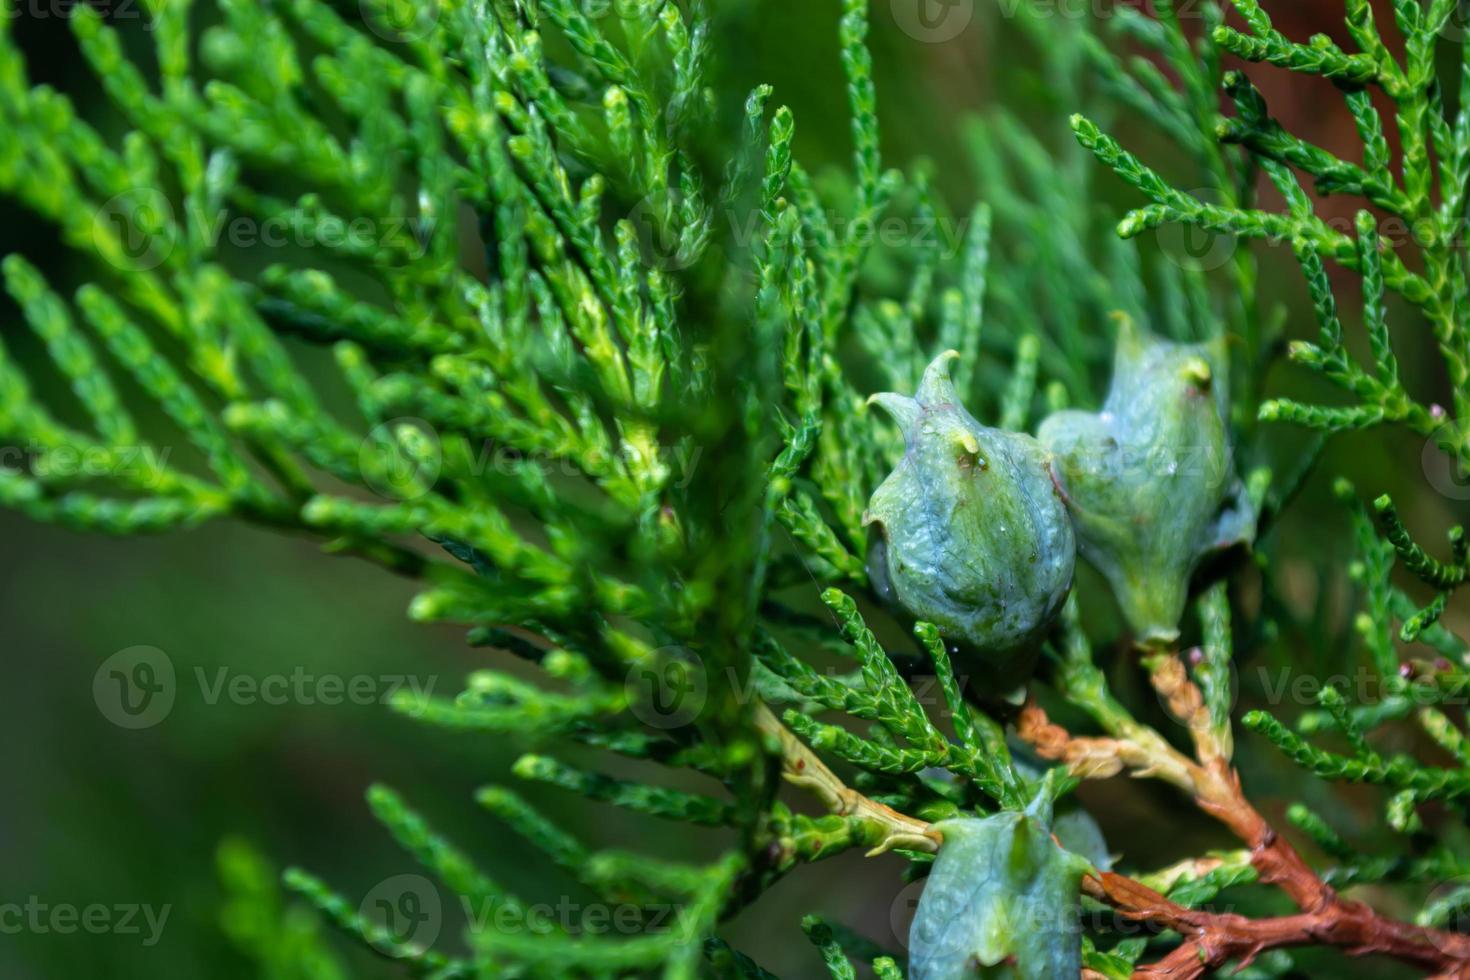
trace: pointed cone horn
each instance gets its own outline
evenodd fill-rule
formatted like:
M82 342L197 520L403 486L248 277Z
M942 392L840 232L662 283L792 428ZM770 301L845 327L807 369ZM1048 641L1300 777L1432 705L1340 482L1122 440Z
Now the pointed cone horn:
M923 410L922 406L913 398L895 393L878 393L869 397L866 403L870 406L875 405L883 409L900 427L907 438L913 431Z
M931 407L947 404L961 405L960 400L950 376L950 363L960 357L956 350L947 350L936 357L925 370L922 380L915 398L922 406Z

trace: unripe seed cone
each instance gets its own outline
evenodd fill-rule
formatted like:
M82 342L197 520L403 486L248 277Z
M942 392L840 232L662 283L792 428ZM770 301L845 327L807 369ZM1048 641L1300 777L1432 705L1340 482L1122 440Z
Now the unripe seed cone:
M1138 641L1151 646L1175 641L1193 571L1207 554L1254 538L1255 516L1234 469L1227 425L1225 356L1219 345L1183 345L1157 339L1121 316L1112 385L1101 412L1064 411L1052 415L1042 424L1037 437L1052 454L1055 474L1073 518L1081 554L1108 579L1128 623Z
M951 350L929 365L914 399L892 393L873 396L904 429L905 457L871 497L864 521L880 531L869 563L879 590L914 617L934 624L946 639L985 668L984 676L972 678L999 693L1024 680L1032 665L1038 641L1060 610L1071 584L1076 548L1070 521L1049 473L1046 454L1033 437L982 426L963 407L948 375L948 363L957 355Z

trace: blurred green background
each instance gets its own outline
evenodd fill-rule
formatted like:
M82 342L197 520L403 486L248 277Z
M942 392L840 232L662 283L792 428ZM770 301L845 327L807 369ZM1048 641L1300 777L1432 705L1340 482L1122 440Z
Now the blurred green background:
M378 694L402 676L446 696L494 653L466 648L457 631L411 626L404 615L411 588L367 565L323 555L311 543L226 523L171 537L115 541L37 526L0 512L0 609L9 671L0 695L0 729L7 743L0 817L0 903L109 908L144 905L170 911L157 942L118 931L0 930L0 976L8 980L274 977L230 940L220 922L226 898L215 863L221 840L238 837L277 866L302 865L355 898L393 875L417 870L371 819L361 794L375 780L392 785L502 880L530 896L553 902L572 888L471 800L476 787L508 777L515 746L416 726L377 704L270 703L212 695L220 678L355 678ZM959 122L968 114L1010 107L1058 154L1075 152L1065 127L1070 106L1034 70L1038 52L997 3L952 0L926 37L915 38L913 0L873 0L873 45L887 162L930 158L941 193L958 214L983 196ZM1418 440L1376 432L1339 441L1278 534L1289 605L1299 619L1272 649L1243 652L1242 700L1262 698L1258 667L1311 671L1334 663L1351 641L1345 521L1328 493L1331 473L1343 472L1371 492L1391 491L1424 541L1466 515L1465 503L1426 486ZM813 171L844 166L849 150L846 104L836 44L837 4L823 0L746 0L715 41L731 93L765 80L797 114L797 154ZM797 926L801 913L819 912L893 949L907 917L900 860L847 857L796 873L730 926L730 939L769 969L788 978L825 976ZM1113 849L1150 867L1226 840L1195 813L1157 786L1116 782L1085 789ZM131 731L111 723L94 700L94 677L110 655L141 644L163 651L177 674L177 699L169 715L153 727ZM32 77L71 93L106 134L120 131L72 48L61 4L25 5L14 27L31 53ZM719 840L678 826L656 826L612 808L594 809L533 789L525 791L590 839L676 854L708 852ZM1327 85L1287 87L1282 73L1251 71L1287 128L1347 156L1358 152L1350 121ZM80 275L52 229L7 205L0 208L0 252L22 250L61 284ZM1242 759L1253 795L1271 812L1287 793L1322 796L1249 737ZM1289 249L1262 249L1263 298L1289 304L1293 336L1315 330ZM1294 37L1340 32L1340 4L1282 3L1277 25ZM1400 319L1400 361L1420 392L1444 384L1418 325ZM1372 835L1381 803L1369 795L1331 805L1341 827ZM330 945L354 977L396 976L391 966L335 938ZM1149 129L1124 118L1113 128L1148 159L1169 160L1170 152ZM6 342L29 367L43 363L11 306L0 317ZM1389 976L1381 964L1355 965L1333 958L1310 970L1313 976ZM999 264L1025 260L1025 230L998 227ZM1099 212L1118 216L1130 200L1099 170ZM1272 389L1322 394L1291 369L1281 369ZM1283 432L1278 452L1287 459L1304 441ZM1059 4L1057 17L1085 14L1088 4ZM1328 201L1327 214L1350 215L1350 206ZM1465 609L1451 609L1450 625L1465 627ZM453 916L442 933L454 945Z

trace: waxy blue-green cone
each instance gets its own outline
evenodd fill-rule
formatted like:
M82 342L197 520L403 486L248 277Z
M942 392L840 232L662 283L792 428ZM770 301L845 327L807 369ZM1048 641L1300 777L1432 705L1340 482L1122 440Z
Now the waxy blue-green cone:
M1049 814L1035 804L1027 813L1007 811L982 819L954 819L935 824L944 840L926 883L909 934L909 980L1048 980L1081 975L1080 881L1090 868L1088 861L1061 848L1051 837Z
M1254 538L1255 516L1234 469L1227 424L1224 350L1217 345L1183 345L1157 339L1121 317L1112 385L1101 412L1063 411L1048 418L1039 429L1039 440L1053 455L1054 473L1073 517L1080 553L1108 578L1127 621L1141 644L1166 644L1176 640L1192 573L1207 554Z
M873 396L902 426L906 444L905 457L872 496L864 520L881 531L870 561L875 582L886 595L916 618L932 623L964 654L977 658L985 673L975 678L1002 694L1029 674L1037 643L1062 606L1071 585L1076 548L1070 521L1049 473L1046 454L1032 437L981 426L962 406L948 374L948 362L958 355L948 351L929 366L914 399L892 393Z

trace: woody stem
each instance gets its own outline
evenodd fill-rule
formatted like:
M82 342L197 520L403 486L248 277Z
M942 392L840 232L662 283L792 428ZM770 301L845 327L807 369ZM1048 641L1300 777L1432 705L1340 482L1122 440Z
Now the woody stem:
M1185 938L1182 945L1156 963L1139 968L1133 975L1140 980L1183 980L1200 976L1233 960L1248 961L1264 950L1299 945L1333 945L1356 955L1382 954L1435 971L1440 977L1470 978L1470 937L1387 919L1362 903L1343 899L1312 870L1297 850L1271 827L1245 796L1237 773L1230 763L1230 747L1216 736L1199 692L1173 651L1148 656L1151 682L1174 717L1189 729L1196 751L1193 759L1173 748L1161 736L1111 705L1097 713L1110 734L1102 738L1075 738L1050 720L1033 701L1022 710L1017 732L1046 758L1063 761L1075 775L1096 778L1127 770L1136 776L1155 776L1187 790L1202 810L1227 826L1248 847L1250 859L1261 880L1281 887L1301 910L1301 914L1261 920L1183 908L1135 880L1105 871L1084 880L1085 893L1118 909L1125 917L1171 929Z
M879 842L870 853L880 853L895 847L932 852L938 851L942 838L929 824L874 801L849 787L763 703L756 703L753 721L758 731L777 740L781 750L783 774L788 781L815 793L830 812L858 819L870 828L870 838Z

